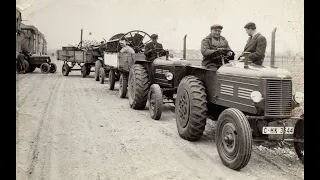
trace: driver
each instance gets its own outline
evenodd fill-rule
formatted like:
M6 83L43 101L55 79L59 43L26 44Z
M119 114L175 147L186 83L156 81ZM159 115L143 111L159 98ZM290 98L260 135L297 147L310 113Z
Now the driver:
M218 69L220 65L218 64L216 60L221 59L218 55L227 51L230 51L226 53L227 56L231 56L234 54L229 46L228 41L222 36L221 35L221 31L223 28L223 26L217 24L212 26L211 27L211 33L201 41L201 52L203 56L202 65L206 67L207 68L216 70Z
M162 44L161 44L157 42L158 36L157 34L153 34L149 37L151 37L152 42L149 43L145 45L145 51L144 53L147 58L148 56L148 60L149 59L154 56L155 56L154 54L152 55L150 54L153 49L163 49L163 48Z
M120 42L120 46L123 48L120 50L120 53L123 53L134 54L135 52L133 48L127 45L127 41L125 40L121 40Z

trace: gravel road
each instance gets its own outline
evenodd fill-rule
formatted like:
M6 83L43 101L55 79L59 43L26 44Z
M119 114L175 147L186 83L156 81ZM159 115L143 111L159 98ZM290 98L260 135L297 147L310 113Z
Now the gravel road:
M173 107L169 106L164 107L164 113L159 121L152 120L147 109L139 111L131 109L127 99L118 99L117 84L114 91L107 90L108 84L101 85L93 79L93 72L86 78L81 78L79 71L71 72L68 77L61 76L61 62L56 62L59 70L53 74L42 74L38 68L34 73L16 75L17 112L16 127L16 170L17 180L27 179L38 180L96 180L121 179L125 180L150 179L154 180L161 179L174 179L193 180L197 179L224 180L251 180L266 179L289 180L304 179L304 167L298 160L292 149L271 149L256 144L253 148L253 154L248 166L239 171L230 170L221 163L214 141L214 123L209 121L202 139L197 142L189 142L180 138L177 132Z

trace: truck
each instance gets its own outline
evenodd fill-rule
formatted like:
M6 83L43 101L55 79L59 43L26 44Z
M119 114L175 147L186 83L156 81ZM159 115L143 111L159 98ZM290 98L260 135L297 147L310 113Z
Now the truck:
M292 74L288 71L274 66L275 54L275 28L272 33L271 58L271 66L257 65L250 63L246 51L244 60L231 60L225 55L221 55L222 66L216 70L208 69L202 66L192 65L186 58L186 35L184 38L183 59L169 57L166 55L160 56L153 61L142 60L134 62L129 72L128 89L129 103L131 108L139 110L144 109L149 100L149 111L152 119L159 120L162 112L163 99L171 99L175 106L176 126L180 137L189 141L197 141L202 137L206 124L207 118L216 121L215 141L219 156L223 164L233 170L239 170L245 167L250 161L253 141L264 141L293 142L295 150L300 160L304 164L304 113L299 116L293 116L292 111L303 103L304 97L302 92L292 93ZM165 50L155 50L160 52Z

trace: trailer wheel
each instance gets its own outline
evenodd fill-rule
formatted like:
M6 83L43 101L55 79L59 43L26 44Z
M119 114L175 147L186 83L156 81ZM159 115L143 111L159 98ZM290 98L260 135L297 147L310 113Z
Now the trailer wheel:
M26 60L24 60L25 70L26 73L29 72L30 65L28 61Z
M175 102L175 107L176 123L179 135L184 139L191 141L196 141L200 139L203 134L204 129L205 129L207 113L207 96L205 88L203 82L199 79L193 76L187 76L182 79L178 87L177 92L177 96Z
M91 66L88 65L87 68L87 73L86 74L87 76L90 75L91 70Z
M125 98L127 94L128 80L127 75L123 73L120 74L119 83L119 97L121 98Z
M34 72L34 71L36 68L36 66L32 65L30 65L28 71L29 72Z
M299 139L304 140L304 120L298 120L296 124L295 123L294 134L294 138L295 138ZM304 142L294 142L294 147L297 155L302 163L303 165L304 163ZM304 118L303 116L305 115L301 116Z
M158 84L155 84L151 85L148 96L149 102L149 110L151 118L155 120L159 120L161 116L162 112L163 98L161 89L159 85Z
M102 64L100 60L97 60L95 63L95 80L98 81L99 81L99 71L102 66Z
M100 67L99 74L99 78L100 84L104 84L105 77L106 77L104 68L102 67Z
M130 107L137 110L141 110L145 108L147 100L148 94L148 90L149 86L148 81L148 74L146 68L140 64L135 64L131 67L129 75L129 82L128 89L129 93L128 94Z
M47 63L42 63L40 67L41 72L44 74L46 74L50 72L50 65Z
M232 108L228 108L221 113L218 118L217 127L215 135L217 148L220 158L224 165L234 170L239 170L247 165L251 157L252 147L252 137L251 128L247 119L245 116L240 110Z
M81 75L83 78L86 77L87 71L87 66L85 63L81 68Z
M115 82L115 70L114 69L110 69L109 76L109 90L114 90Z
M57 67L55 63L51 63L50 66L50 73L55 73L57 69Z
M69 68L68 64L63 64L62 68L62 72L63 76L68 76L68 75L70 71L70 66Z

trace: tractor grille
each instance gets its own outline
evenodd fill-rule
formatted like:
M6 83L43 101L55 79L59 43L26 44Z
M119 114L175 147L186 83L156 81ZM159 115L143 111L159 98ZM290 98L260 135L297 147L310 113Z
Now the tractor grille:
M265 115L268 116L289 116L291 115L292 105L292 81L290 80L275 80L267 79L266 84L266 104Z

